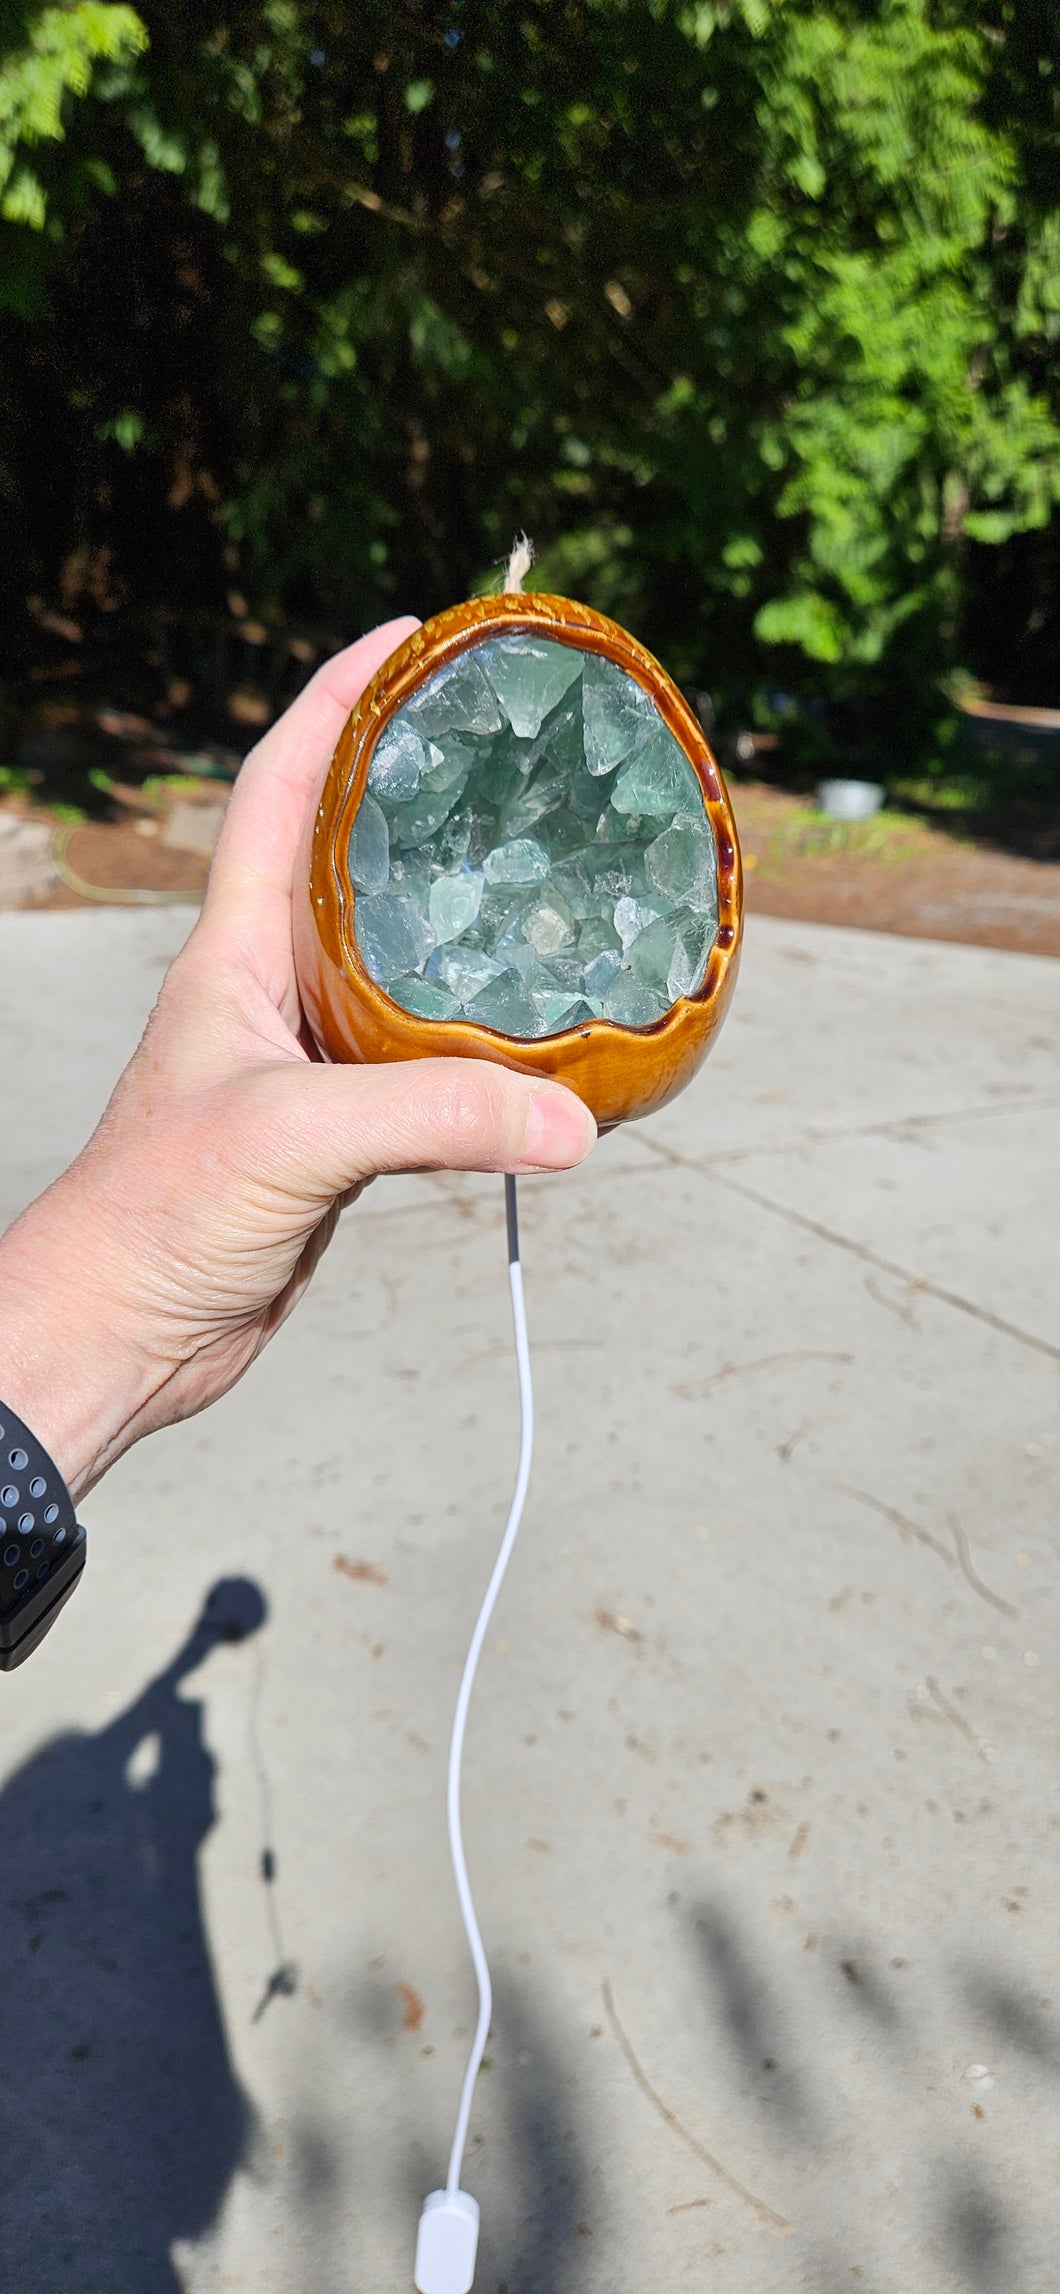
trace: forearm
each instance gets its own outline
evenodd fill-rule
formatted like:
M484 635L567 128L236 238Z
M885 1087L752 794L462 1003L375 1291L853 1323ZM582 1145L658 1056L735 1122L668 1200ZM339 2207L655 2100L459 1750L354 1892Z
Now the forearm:
M91 1206L80 1202L74 1173L67 1173L0 1237L0 1398L25 1421L51 1456L76 1503L135 1438L155 1386L150 1364L122 1332L105 1283L106 1236L86 1228Z

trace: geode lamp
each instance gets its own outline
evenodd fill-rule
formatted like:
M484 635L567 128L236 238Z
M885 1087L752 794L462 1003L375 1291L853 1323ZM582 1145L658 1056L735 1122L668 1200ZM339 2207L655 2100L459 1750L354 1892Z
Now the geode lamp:
M480 1057L565 1083L583 1098L602 1129L659 1108L691 1079L723 1017L734 984L741 929L741 874L736 833L726 791L697 719L659 663L624 630L584 605L539 593L508 592L447 610L415 632L383 665L348 718L327 773L300 887L295 943L302 999L319 1046L330 1060L370 1062L442 1055Z

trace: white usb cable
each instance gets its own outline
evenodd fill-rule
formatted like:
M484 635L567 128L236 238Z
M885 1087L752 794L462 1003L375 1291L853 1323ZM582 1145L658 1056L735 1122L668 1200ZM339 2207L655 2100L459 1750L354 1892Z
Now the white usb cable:
M531 1469L533 1442L533 1400L529 1347L519 1250L516 1181L510 1175L505 1181L509 1273L521 1410L521 1440L516 1484L504 1534L468 1650L458 1696L450 1744L447 1803L450 1850L462 1918L478 1984L479 2006L477 2025L462 2088L445 2190L434 2191L425 2201L419 2225L414 2282L420 2294L468 2294L473 2284L479 2229L479 2208L473 2197L459 2186L474 2090L486 2046L492 2011L492 1984L472 1897L464 1849L461 1813L461 1772L468 1711L480 1655L521 1523Z

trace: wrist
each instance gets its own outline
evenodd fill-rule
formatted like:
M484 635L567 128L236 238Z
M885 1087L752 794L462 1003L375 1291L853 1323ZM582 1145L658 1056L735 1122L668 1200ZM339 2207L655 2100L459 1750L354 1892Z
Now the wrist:
M20 1416L52 1458L75 1504L135 1439L146 1408L161 1379L122 1327L122 1318L86 1248L85 1206L78 1207L69 1172L40 1198L0 1238L0 1399Z

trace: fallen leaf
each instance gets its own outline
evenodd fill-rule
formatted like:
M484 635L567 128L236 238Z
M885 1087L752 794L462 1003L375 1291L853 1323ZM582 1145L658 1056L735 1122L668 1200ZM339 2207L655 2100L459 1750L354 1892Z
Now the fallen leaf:
M644 1636L625 1616L611 1612L600 1607L596 1612L596 1622L602 1628L634 1641L642 1641Z
M395 1987L403 2005L403 2029L410 2032L418 2031L423 2021L425 2011L423 2002L413 1987L405 1982L398 1982Z
M368 1583L384 1588L388 1586L389 1581L385 1573L376 1565L367 1561L352 1561L342 1554L333 1559L333 1567L337 1573L341 1574L355 1582Z

